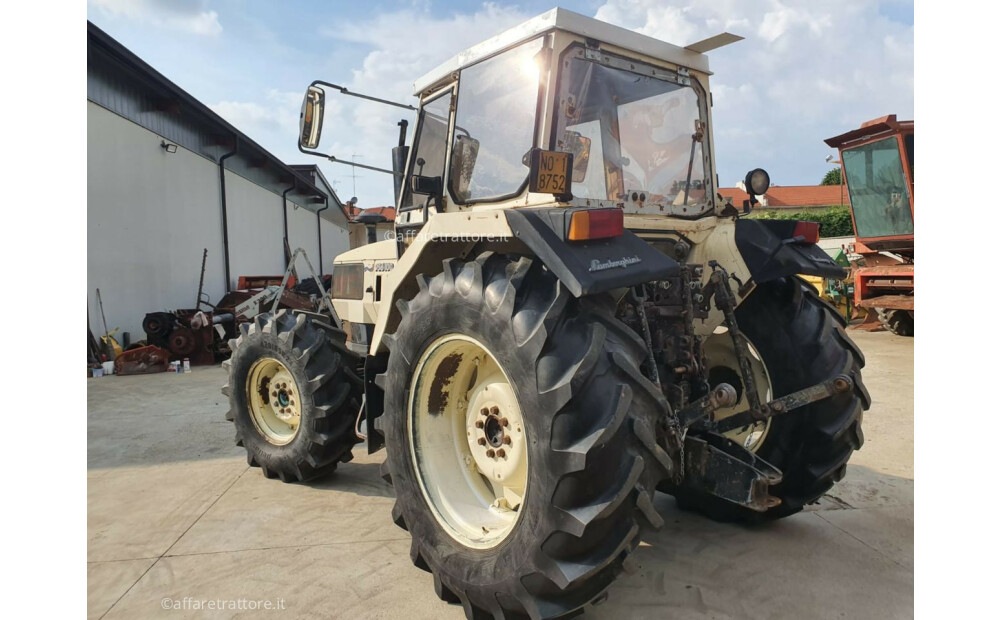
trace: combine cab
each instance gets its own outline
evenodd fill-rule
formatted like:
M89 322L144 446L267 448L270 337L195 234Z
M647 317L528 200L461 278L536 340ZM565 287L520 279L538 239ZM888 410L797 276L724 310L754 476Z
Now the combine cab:
M850 194L852 215L856 237L855 252L861 256L854 270L855 282L854 293L856 306L875 310L883 325L897 335L914 336L914 121L897 121L894 114L864 123L860 128L826 140L826 144L840 150L844 178Z

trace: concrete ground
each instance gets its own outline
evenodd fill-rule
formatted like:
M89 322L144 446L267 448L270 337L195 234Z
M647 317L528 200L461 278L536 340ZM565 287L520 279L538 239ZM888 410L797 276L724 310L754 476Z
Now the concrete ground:
M281 484L246 466L243 451L233 445L231 424L224 420L223 371L215 366L184 374L99 378L88 382L88 614L90 618L217 617L264 616L275 613L294 618L463 618L462 609L437 600L430 575L410 565L409 535L391 522L392 489L377 474L384 452L368 457L362 445L355 450L356 458L329 477L307 484ZM694 514L679 512L670 496L657 495L657 505L667 525L646 537L635 555L640 570L617 580L605 604L588 609L588 618L892 618L913 616L913 340L880 333L851 332L867 356L864 378L875 402L864 419L865 447L854 456L845 479L809 511L763 527L716 524ZM264 606L264 600L282 611L195 611L196 606Z

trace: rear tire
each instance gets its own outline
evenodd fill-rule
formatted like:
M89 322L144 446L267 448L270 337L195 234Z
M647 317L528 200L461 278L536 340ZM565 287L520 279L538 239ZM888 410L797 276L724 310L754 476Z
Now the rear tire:
M236 445L246 448L248 465L259 467L267 478L279 478L284 482L307 481L334 470L339 462L351 461L352 447L360 441L355 434L355 422L360 407L363 382L353 370L357 364L356 357L345 348L343 331L315 323L306 315L279 310L276 315L259 314L252 324L240 324L240 336L229 343L233 354L222 366L229 371L229 381L221 390L229 397L230 405L226 418L234 423ZM288 421L276 415L267 382L276 377L287 386L281 396L286 400ZM291 412L294 407L294 425Z
M914 318L909 311L903 310L889 310L882 308L876 308L880 323L889 331L897 336L914 337Z
M446 259L443 272L433 278L418 276L419 293L409 302L398 302L402 317L394 335L386 336L390 354L385 381L385 412L375 423L386 437L388 473L396 493L393 520L412 535L411 558L416 566L433 573L436 593L442 600L462 604L468 618L554 618L573 613L602 594L626 565L626 559L639 543L640 521L663 525L651 502L656 485L667 473L672 461L656 443L656 421L666 419L668 403L638 369L645 350L641 340L614 317L615 304L609 298L574 298L540 262L485 253L472 262ZM449 399L475 414L478 406L470 381L435 367L430 395L422 382L426 360L433 359L435 343L474 338L508 377L523 421L527 454L527 485L514 523L501 539L489 538L482 545L457 531L449 519L449 502L438 501L445 481L432 475L447 468L425 466L420 420L440 417ZM450 372L466 362L460 349L453 349ZM461 445L454 467L462 468Z
M741 330L756 347L766 365L776 398L827 380L839 374L851 376L855 386L852 392L834 396L772 419L767 434L754 453L783 471L783 482L771 487L770 493L781 500L780 504L762 513L687 488L669 489L682 509L694 510L720 521L763 521L781 518L800 512L804 506L817 500L845 475L848 460L854 451L860 449L864 441L861 425L863 413L871 404L870 397L862 382L860 370L864 365L864 355L846 334L844 318L829 304L821 299L808 283L793 277L759 284L749 298L737 308L736 315Z

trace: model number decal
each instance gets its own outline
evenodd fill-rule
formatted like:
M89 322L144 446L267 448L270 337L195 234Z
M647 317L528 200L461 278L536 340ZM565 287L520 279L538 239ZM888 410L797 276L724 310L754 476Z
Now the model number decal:
M375 263L373 267L365 266L365 271L373 271L377 273L388 272L394 269L395 264L390 262L384 262L382 263Z

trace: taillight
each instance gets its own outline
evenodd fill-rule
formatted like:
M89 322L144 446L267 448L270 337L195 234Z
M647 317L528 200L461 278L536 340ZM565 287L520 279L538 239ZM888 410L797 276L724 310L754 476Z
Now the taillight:
M609 238L621 235L624 229L623 220L623 210L616 208L606 209L587 209L574 212L571 218L568 235L568 240L575 241Z
M820 236L820 224L815 222L797 221L793 234L793 238L803 237L803 243L818 243Z

